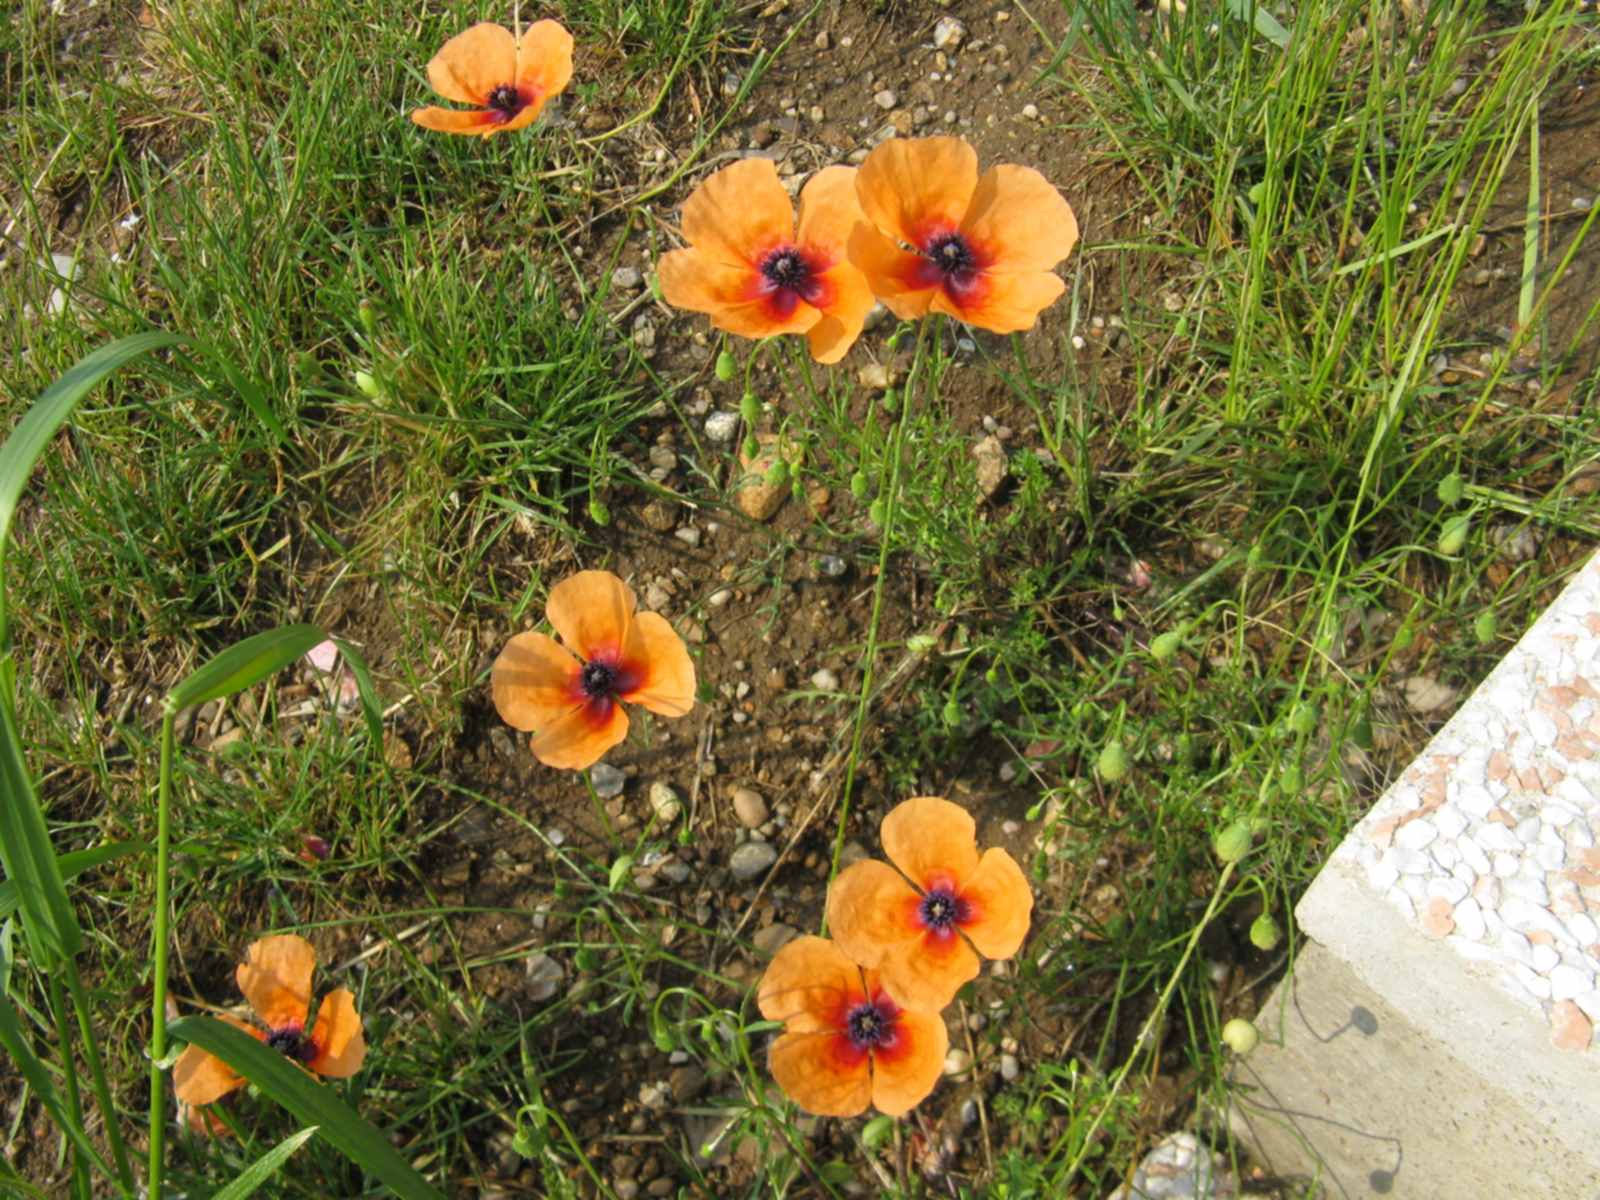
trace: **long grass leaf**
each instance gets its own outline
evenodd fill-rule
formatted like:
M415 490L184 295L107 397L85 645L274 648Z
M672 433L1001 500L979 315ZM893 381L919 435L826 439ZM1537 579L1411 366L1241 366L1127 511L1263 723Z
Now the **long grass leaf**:
M187 1016L168 1026L172 1037L201 1047L227 1063L304 1124L317 1126L319 1135L361 1168L373 1175L403 1200L442 1200L442 1193L435 1189L396 1152L385 1136L346 1105L329 1088L313 1080L301 1067L244 1033L208 1016Z
M311 1126L292 1135L270 1149L231 1182L213 1195L212 1200L245 1200L278 1171L289 1158L308 1140L317 1132L317 1127Z
M378 699L375 685L369 669L363 657L345 640L334 638L335 645L346 661L355 679L369 735L373 754L381 758L383 751L382 709Z
M175 713L192 706L234 694L277 672L326 639L327 635L316 626L302 624L281 627L252 636L223 650L177 685L168 695L166 703L170 711Z
M29 945L40 969L48 970L76 954L81 945L81 933L24 757L11 700L10 681L12 665L8 657L0 672L6 679L0 687L0 863L15 891Z
M110 1168L78 1123L73 1121L48 1070L32 1049L23 1026L9 996L0 992L0 1044L55 1123L73 1143L78 1150L108 1178L114 1178Z
M57 858L58 869L64 881L70 881L84 871L129 854L149 850L149 844L139 841L121 841L63 854ZM20 902L16 881L9 878L0 884L0 921L8 918L17 911Z

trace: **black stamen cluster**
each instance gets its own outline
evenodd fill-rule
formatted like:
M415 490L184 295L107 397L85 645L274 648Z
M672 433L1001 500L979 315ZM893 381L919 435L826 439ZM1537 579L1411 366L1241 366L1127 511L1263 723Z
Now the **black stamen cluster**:
M773 254L762 263L761 269L765 278L777 287L794 290L798 289L808 281L811 273L810 268L801 254L791 248Z
M488 98L488 106L509 115L513 115L524 107L521 96L517 89L509 84L503 84L494 89Z
M874 1046L886 1040L889 1030L889 1022L875 1004L863 1004L849 1014L848 1021L849 1035L853 1042L861 1046Z
M270 1032L266 1042L268 1047L277 1051L286 1057L303 1063L309 1061L315 1054L315 1048L309 1040L304 1038L298 1029L283 1029Z
M615 690L617 675L615 668L603 662L591 661L584 664L580 678L580 686L586 696L593 698L611 695Z
M938 238L929 248L927 256L944 275L959 275L972 271L975 261L971 248L959 234L951 233Z
M958 905L952 896L936 892L925 897L922 902L920 915L925 923L931 928L942 931L951 927L956 921L958 914Z

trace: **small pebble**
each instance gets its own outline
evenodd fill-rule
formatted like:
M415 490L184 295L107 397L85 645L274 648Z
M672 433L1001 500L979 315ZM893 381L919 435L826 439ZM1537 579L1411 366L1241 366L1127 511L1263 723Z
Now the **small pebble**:
M729 867L734 877L743 882L749 882L766 872L776 861L777 851L770 843L752 841L744 844L735 849L729 861Z
M626 781L626 773L601 761L590 768L590 778L597 795L603 799L613 798L621 793Z
M707 417L703 428L709 441L716 443L727 443L733 440L737 432L740 421L740 414L735 411L720 410Z

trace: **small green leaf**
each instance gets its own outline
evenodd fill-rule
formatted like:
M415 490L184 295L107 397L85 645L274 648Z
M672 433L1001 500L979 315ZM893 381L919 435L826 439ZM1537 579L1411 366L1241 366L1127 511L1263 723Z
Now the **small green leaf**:
M1291 39L1290 34L1278 20L1255 0L1226 0L1227 7L1234 16L1241 19L1252 18L1255 31L1280 49L1287 49Z
M57 865L64 882L69 881L86 870L131 853L146 851L150 848L148 844L138 841L123 841L105 844L88 849L69 852L58 856ZM8 918L15 913L20 904L15 881L8 879L0 883L0 919Z
M302 624L281 627L252 636L223 650L189 676L169 693L166 702L169 711L176 713L189 707L235 694L274 674L326 639L327 635L317 626Z
M356 682L371 745L374 755L381 758L383 751L382 709L370 671L363 657L345 639L333 638L334 644L349 667Z
M896 1119L885 1115L878 1115L867 1122L861 1132L861 1138L864 1145L869 1151L876 1151L887 1145L892 1138Z
M625 882L634 863L634 857L629 854L623 854L611 865L608 875L608 889L614 892Z
M202 1047L246 1077L262 1094L282 1106L305 1125L317 1127L318 1135L404 1200L443 1200L443 1196L398 1154L385 1135L346 1105L330 1088L313 1080L304 1070L283 1055L215 1018L189 1015L169 1024L170 1037Z
M297 1150L317 1132L317 1126L311 1126L292 1135L270 1149L231 1182L213 1195L212 1200L245 1200L278 1171Z

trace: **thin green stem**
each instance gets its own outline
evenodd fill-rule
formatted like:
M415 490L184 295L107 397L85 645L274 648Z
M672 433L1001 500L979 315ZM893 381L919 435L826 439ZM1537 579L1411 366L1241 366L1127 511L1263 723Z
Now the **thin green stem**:
M97 1040L90 1019L88 1000L76 962L68 958L64 964L67 986L71 996L97 1102L105 1122L106 1135L113 1157L119 1181L125 1195L131 1198L136 1194L135 1181L113 1102Z
M587 790L605 834L608 844L615 844L617 840L609 820L609 817L592 781L591 769L584 769L581 773L586 785Z
M848 826L851 800L875 673L878 639L899 490L902 447L912 405L919 369L923 364L923 355L929 319L919 324L917 339L888 448L888 472L883 496L884 512L876 577L864 656L862 678L853 726L850 752L848 757L830 866L829 882L836 876ZM824 913L822 931L826 933L826 917Z
M167 1053L166 1014L170 900L169 893L170 803L175 711L169 704L164 713L161 736L158 792L156 890L154 922L154 972L152 986L150 1101L149 1116L148 1196L152 1200L161 1199L165 1131L164 1062Z
M52 1012L57 1024L57 1038L61 1054L61 1064L66 1087L69 1119L78 1130L84 1131L82 1107L69 1023L67 1017L67 1007L59 972L52 972L47 976ZM84 1153L75 1145L73 1155L73 1193L86 1200L90 1197L88 1161Z

